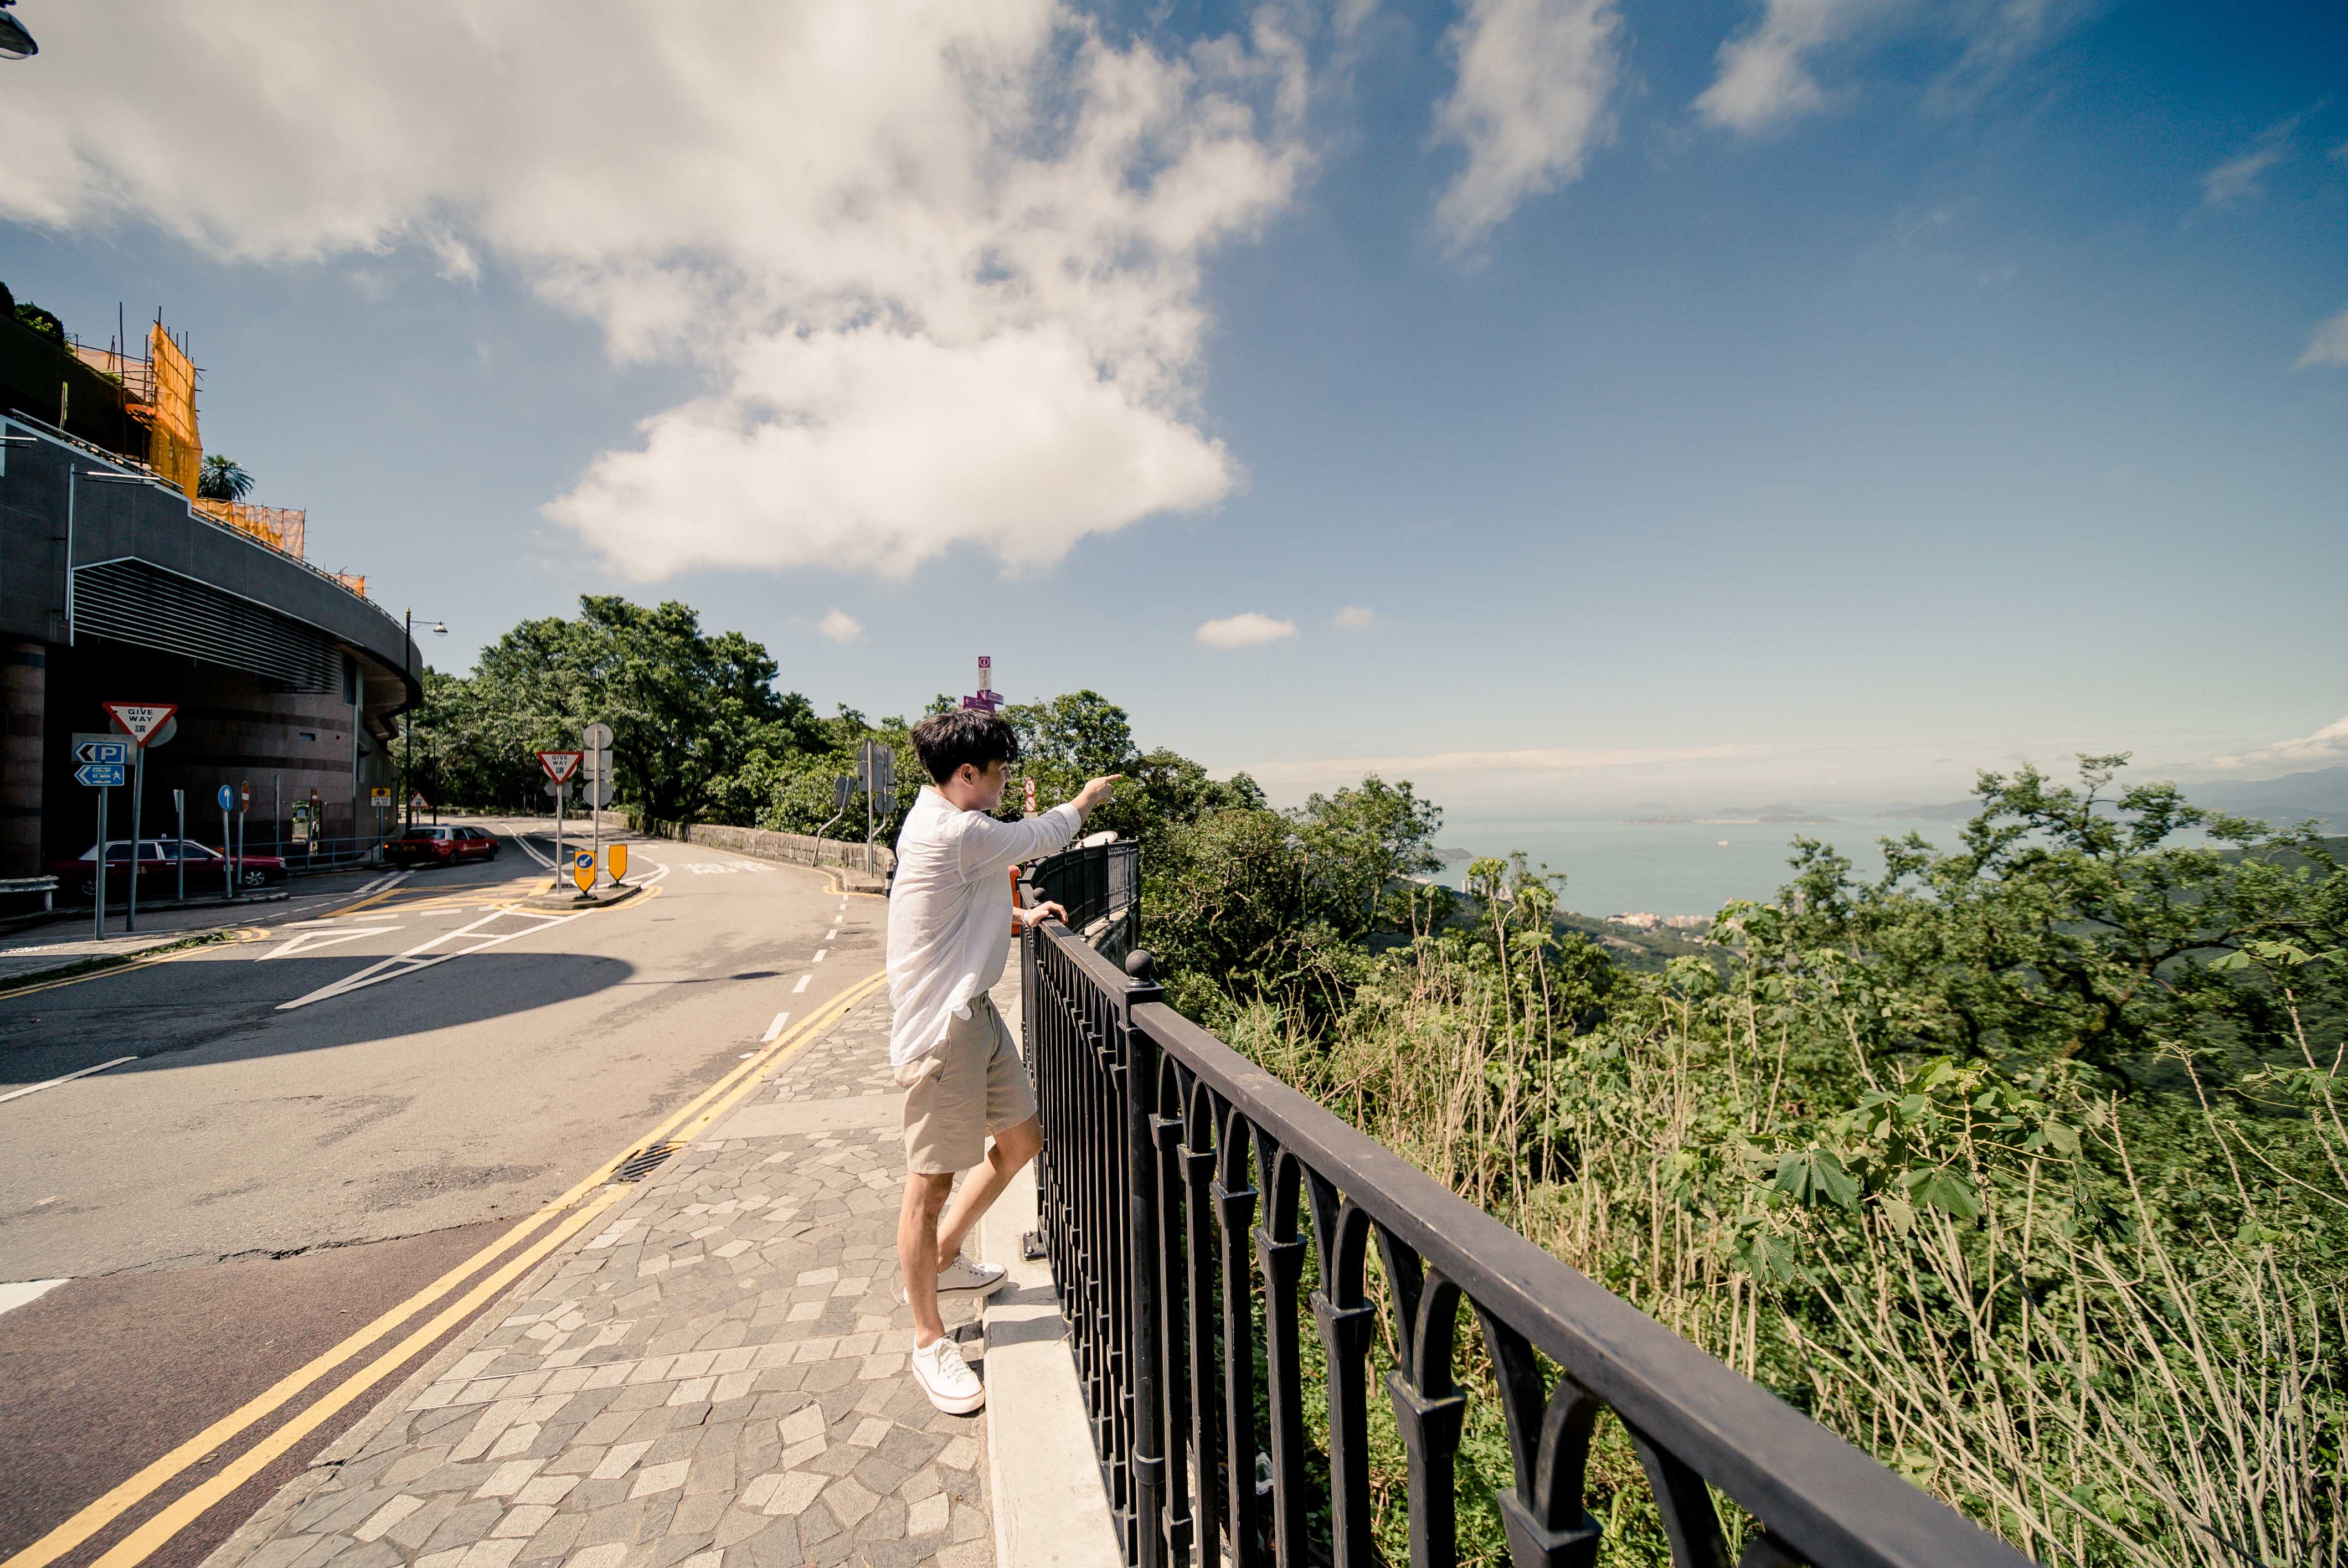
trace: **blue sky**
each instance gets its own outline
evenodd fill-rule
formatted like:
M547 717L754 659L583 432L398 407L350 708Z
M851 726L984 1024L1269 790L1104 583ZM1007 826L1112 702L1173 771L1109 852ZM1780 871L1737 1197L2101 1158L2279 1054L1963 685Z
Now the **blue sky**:
M709 8L633 57L601 46L595 5L486 21L427 3L396 40L372 17L218 0L196 12L24 0L44 54L4 70L0 278L102 340L119 300L194 334L206 440L259 474L261 501L309 507L313 559L367 575L376 600L447 618L451 663L514 622L600 590L681 599L767 643L791 688L876 712L910 711L991 651L1014 699L1092 685L1130 707L1142 739L1260 773L1284 799L1379 766L1475 816L1790 799L1953 799L1978 767L2125 748L2161 773L2259 776L2348 759L2348 108L2337 10L1823 0L1684 6L1561 0L1346 5Z

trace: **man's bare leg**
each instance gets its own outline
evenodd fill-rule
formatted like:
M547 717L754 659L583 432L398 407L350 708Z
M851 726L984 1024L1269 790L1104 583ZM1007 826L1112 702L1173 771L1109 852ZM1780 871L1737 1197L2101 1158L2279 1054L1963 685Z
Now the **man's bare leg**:
M936 1280L939 1270L938 1224L953 1184L952 1173L909 1173L896 1241L908 1298L914 1318L914 1344L925 1348L945 1334L936 1294Z
M932 1296L934 1300L934 1271L957 1256L966 1237L1016 1173L1040 1153L1042 1142L1038 1119L1033 1117L995 1135L984 1165L974 1167L939 1224L932 1255Z

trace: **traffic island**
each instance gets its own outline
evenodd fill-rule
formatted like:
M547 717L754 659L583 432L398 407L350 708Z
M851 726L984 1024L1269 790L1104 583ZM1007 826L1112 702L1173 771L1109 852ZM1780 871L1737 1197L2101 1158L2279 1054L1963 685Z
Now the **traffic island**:
M571 886L559 883L547 891L530 896L520 902L528 909L572 913L620 904L644 891L643 884L625 883L582 892Z

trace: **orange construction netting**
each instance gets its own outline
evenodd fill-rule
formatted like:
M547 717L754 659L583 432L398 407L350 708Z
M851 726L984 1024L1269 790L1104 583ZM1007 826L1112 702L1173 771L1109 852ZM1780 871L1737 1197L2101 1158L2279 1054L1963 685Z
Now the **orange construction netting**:
M297 559L304 557L306 513L302 509L271 507L198 497L191 500L191 507L203 515L239 530Z
M149 347L152 393L147 410L150 435L149 465L191 498L196 491L201 452L195 404L195 367L158 321L150 329Z

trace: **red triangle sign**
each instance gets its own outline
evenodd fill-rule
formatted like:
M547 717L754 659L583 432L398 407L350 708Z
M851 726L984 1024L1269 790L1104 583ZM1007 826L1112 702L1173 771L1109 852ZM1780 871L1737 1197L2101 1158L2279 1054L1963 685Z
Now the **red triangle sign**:
M140 746L176 712L176 704L105 702L101 704L118 725Z
M582 753L576 751L539 751L537 754L543 769L551 779L559 784L568 781L577 770L581 763Z

